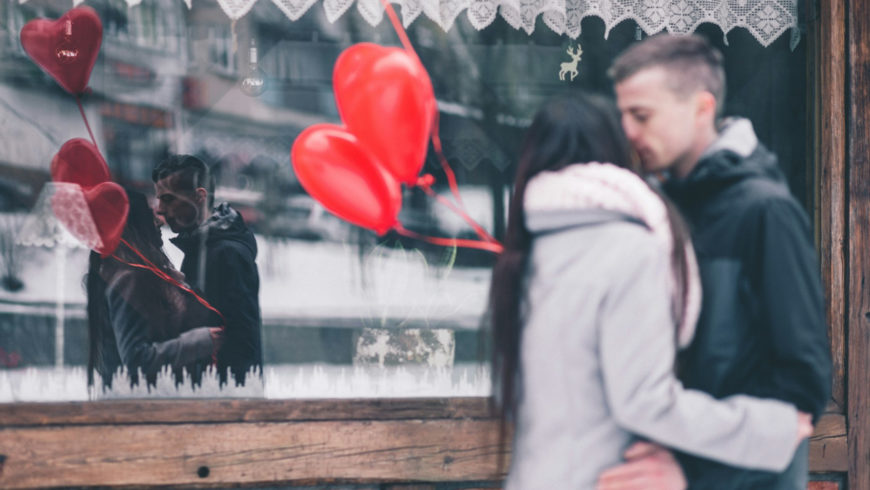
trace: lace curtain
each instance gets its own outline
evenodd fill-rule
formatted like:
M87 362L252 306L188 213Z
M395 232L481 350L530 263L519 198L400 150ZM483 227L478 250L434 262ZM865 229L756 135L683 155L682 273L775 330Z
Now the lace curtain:
M762 45L767 46L791 28L791 43L793 48L799 40L797 0L390 0L399 7L403 23L407 26L423 13L447 32L464 10L471 25L479 30L489 26L498 14L513 27L531 33L535 27L536 18L540 15L547 26L557 33L576 38L580 33L582 20L587 17L599 17L604 21L607 31L621 22L629 19L635 21L646 34L652 34L665 30L672 33L684 34L693 32L701 23L711 23L720 27L725 34L735 28L746 28ZM322 1L327 17L332 23L356 3L357 10L367 22L375 26L382 20L384 13L379 0L271 0L292 20L298 19L318 1ZM246 14L257 0L217 0L221 7L231 19L237 19Z
M692 33L701 23L711 23L720 27L725 34L735 28L746 28L763 46L767 46L791 28L791 47L795 47L799 40L797 0L390 0L399 7L403 23L406 27L423 13L447 32L464 10L471 25L479 30L491 24L499 14L510 25L530 33L534 31L536 19L540 14L548 27L557 33L577 38L581 30L581 21L587 17L598 17L604 21L607 33L619 23L629 19L635 21L644 32L649 35L665 30L677 34ZM331 23L350 9L355 2L360 15L373 26L379 24L385 15L379 0L271 0L292 20L297 20L308 10L320 1ZM236 20L246 15L258 0L216 0L230 19ZM126 0L129 5L137 5L142 0ZM192 0L183 0L190 8Z

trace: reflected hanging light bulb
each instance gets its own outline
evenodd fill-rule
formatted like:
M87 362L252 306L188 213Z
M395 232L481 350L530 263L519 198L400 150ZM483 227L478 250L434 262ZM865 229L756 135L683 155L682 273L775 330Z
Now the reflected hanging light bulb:
M58 44L55 50L56 57L61 64L68 64L73 62L77 59L79 51L72 38L72 23L71 19L66 19L63 39Z
M240 83L240 90L247 95L253 97L260 96L265 90L265 73L258 66L257 50L255 41L252 38L251 42L249 56L249 66L243 78Z

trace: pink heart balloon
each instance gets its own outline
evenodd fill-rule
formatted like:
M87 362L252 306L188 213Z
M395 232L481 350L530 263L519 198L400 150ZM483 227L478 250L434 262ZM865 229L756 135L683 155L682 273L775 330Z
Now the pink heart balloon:
M340 115L347 127L359 140L396 179L408 185L414 185L424 163L429 139L437 108L432 85L426 70L414 56L399 48L385 47L370 43L359 43L345 50L339 57L334 68L333 86Z
M52 207L55 215L71 234L104 257L111 255L119 245L129 212L129 201L125 190L119 185L113 182L104 182L85 190L78 186L71 185L60 187L52 198Z
M90 141L80 138L74 138L64 143L58 152L53 158L50 167L50 171L53 182L66 182L79 184L83 189L88 189L111 179L107 164L98 150Z
M97 13L90 7L82 6L70 10L57 20L35 19L25 24L20 33L21 44L28 55L66 90L75 95L83 93L88 85L90 75L98 55L102 38L102 25Z
M362 146L354 135L341 127L328 124L318 124L305 129L294 142L291 152L292 164L297 177L307 192L327 209L339 217L364 228L372 229L379 234L384 234L396 224L402 201L400 185L393 176L382 167L368 150Z

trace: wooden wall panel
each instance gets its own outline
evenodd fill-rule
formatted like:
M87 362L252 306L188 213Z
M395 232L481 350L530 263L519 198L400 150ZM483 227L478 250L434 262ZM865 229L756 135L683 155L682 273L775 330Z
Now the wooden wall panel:
M818 422L814 436L810 439L810 472L846 472L848 468L848 458L845 416L829 414L822 417Z
M478 398L428 400L265 401L134 401L70 404L0 405L0 420L5 421L0 433L0 454L7 457L0 475L0 487L43 487L57 485L204 485L218 486L328 482L446 482L497 481L497 422L488 416L487 399ZM848 466L845 416L829 413L820 420L810 444L810 463L812 471L843 472ZM199 476L200 468L207 468L207 476Z
M847 213L846 208L846 129L847 121L845 115L847 82L846 77L846 53L845 0L828 0L819 4L820 10L813 28L814 58L811 62L817 69L815 81L818 85L814 91L817 129L816 182L819 195L816 213L816 228L818 232L822 280L825 292L833 365L832 399L837 410L842 413L845 409L845 382L846 336L845 332L846 242Z
M847 421L850 459L849 476L849 490L870 490L870 2L863 0L850 0L848 22L850 91L849 130L849 184L848 188L849 226L849 259L848 330L847 395L848 417Z
M0 482L1 487L39 487L63 485L113 485L282 484L295 482L332 481L364 482L375 481L477 481L498 479L492 470L497 453L497 438L490 422L470 420L374 421L216 424L82 426L8 429L0 431L0 452L7 456Z

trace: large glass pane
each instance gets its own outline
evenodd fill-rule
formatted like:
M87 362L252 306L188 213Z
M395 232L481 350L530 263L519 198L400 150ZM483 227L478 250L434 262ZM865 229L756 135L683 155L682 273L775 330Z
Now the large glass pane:
M337 218L304 190L291 166L290 149L302 130L316 123L341 124L332 86L333 63L344 50L359 41L399 46L397 34L386 19L373 28L354 7L331 22L318 3L294 21L272 2L261 1L237 21L231 21L216 2L145 0L133 7L120 0L87 0L103 22L103 43L81 105L115 182L145 195L151 206L159 206L151 171L171 154L194 155L208 165L215 180L214 205L225 202L242 217L256 244L257 291L248 288L242 298L220 296L245 280L233 259L208 267L210 277L154 276L117 297L103 331L89 334L87 274L91 251L57 222L58 202L65 189L51 182L49 171L53 157L68 139L90 138L75 100L26 55L18 38L23 25L36 17L60 18L69 2L30 1L0 3L0 272L0 403L27 400L80 400L135 396L353 397L489 395L488 338L483 326L493 253L472 248L438 245L390 231L380 235ZM500 16L480 31L462 14L447 32L422 14L406 30L431 78L438 107L438 132L468 215L497 238L502 238L518 148L535 111L548 98L585 90L613 96L606 70L618 52L645 35L631 19L608 29L599 17L583 18L578 39L554 33L539 16L531 33L511 27ZM806 119L793 114L806 112L805 42L792 49L787 35L764 47L747 30L735 29L725 38L719 26L704 23L699 30L725 52L729 88L726 112L750 117L762 141L778 154L795 193L806 201ZM236 334L226 336L218 357L234 351L230 365L253 369L244 379L235 371L221 378L201 350L211 337L198 336L199 344L178 342L185 332L222 323L206 312L201 323L178 321L177 308L200 308L201 303L178 283L195 286L199 296L233 313L251 301L261 320L247 316ZM481 240L458 214L419 188L404 186L398 219L406 229L430 237ZM99 369L89 390L87 365L117 367L133 356L123 344L131 330L116 326L127 309L150 329L140 335L152 356L170 356L138 364L161 368L132 386L125 372L113 377L111 390L103 390ZM449 180L431 144L421 174L432 174L436 193L450 199ZM176 235L165 222L162 226L163 251L178 270L186 254L169 240ZM355 195L360 189L335 185L334 193ZM91 300L106 305L106 284ZM106 257L113 267L131 267Z

